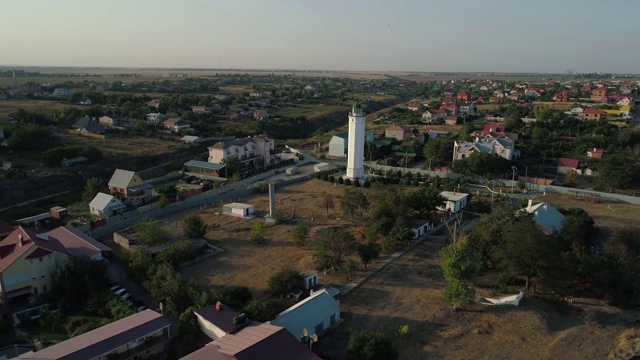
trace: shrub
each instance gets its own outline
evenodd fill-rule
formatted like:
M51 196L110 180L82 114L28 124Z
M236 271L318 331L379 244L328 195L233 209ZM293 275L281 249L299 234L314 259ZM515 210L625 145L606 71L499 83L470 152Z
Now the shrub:
M348 178L344 180L344 184L347 185L351 185L352 183L351 179Z
M400 325L402 326L398 326L395 330L395 336L398 338L405 339L410 337L410 330L408 325Z

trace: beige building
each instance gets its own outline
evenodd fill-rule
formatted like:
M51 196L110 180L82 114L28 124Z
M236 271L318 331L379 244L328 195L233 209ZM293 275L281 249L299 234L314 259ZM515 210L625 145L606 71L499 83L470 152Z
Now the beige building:
M392 138L397 140L401 142L411 133L411 130L407 127L401 124L400 124L387 128L385 131L385 138Z
M73 228L67 227L60 227L47 233L38 234L20 226L0 242L0 314L14 304L25 304L30 297L46 293L52 289L52 273L61 266L66 263L71 256L86 256L95 260L102 260L102 254L111 250L104 245Z
M220 142L208 148L209 152L208 163L224 164L226 158L235 157L241 161L245 167L251 167L256 165L259 159L263 159L265 165L272 164L275 160L275 148L274 141L264 136L254 136L236 140Z
M520 150L515 149L514 140L506 137L495 137L488 135L481 137L476 137L473 142L454 142L454 148L453 161L460 160L465 158L476 152L495 154L505 159L510 160L517 159L520 155Z

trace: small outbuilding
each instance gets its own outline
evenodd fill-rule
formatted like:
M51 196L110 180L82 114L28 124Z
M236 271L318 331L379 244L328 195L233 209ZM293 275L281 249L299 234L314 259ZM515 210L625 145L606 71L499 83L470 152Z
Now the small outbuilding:
M444 211L448 211L452 213L456 213L466 207L467 203L468 194L464 193L447 191L444 191L439 194L447 200L444 206L438 207L438 210Z
M254 205L247 204L241 203L231 203L223 205L223 214L244 218L250 218L254 217L255 210Z
M299 173L299 169L296 167L291 167L286 169L286 175L291 176Z

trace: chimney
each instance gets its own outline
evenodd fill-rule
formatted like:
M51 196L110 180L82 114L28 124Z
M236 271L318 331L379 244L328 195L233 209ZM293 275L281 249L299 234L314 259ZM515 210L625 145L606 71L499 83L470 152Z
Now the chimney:
M18 245L21 247L23 244L23 238L22 234L19 234L18 237L19 240Z
M532 203L532 199L529 199L528 201L528 205L527 209L529 213L531 211Z
M217 301L215 305L215 309L218 311L221 311L223 308L222 303L219 301Z

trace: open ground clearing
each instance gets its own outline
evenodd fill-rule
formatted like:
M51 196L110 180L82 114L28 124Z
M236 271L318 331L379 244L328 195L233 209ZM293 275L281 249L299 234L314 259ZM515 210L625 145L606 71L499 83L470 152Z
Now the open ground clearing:
M550 303L527 295L519 307L486 307L479 305L470 306L467 311L454 312L443 298L444 285L438 253L445 239L436 237L426 241L398 259L360 286L341 299L345 323L322 338L316 348L342 359L351 331L362 329L381 331L392 337L396 326L409 325L412 336L407 339L393 339L403 359L441 358L446 359L542 359L561 358L568 359L605 358L616 345L618 336L624 331L634 326L637 314L619 310L594 299L576 299L572 305ZM296 221L291 220L266 230L267 245L254 245L248 240L250 227L261 220L268 207L267 194L237 200L256 205L258 217L248 220L214 214L221 211L220 205L199 211L207 223L215 227L206 234L211 242L226 251L185 269L181 272L204 285L223 286L229 285L248 286L256 298L263 295L269 277L284 267L294 267L301 271L313 269L313 240L301 248L293 246L290 235ZM295 208L296 217L309 219L314 214L313 233L325 226L351 226L349 219L338 219L338 209L333 209L329 220L318 206L321 194L326 191L338 199L344 188L314 179L307 182L278 189L278 207L291 216ZM598 226L611 227L628 222L640 209L637 205L600 202L589 204L587 209L594 217ZM559 207L585 206L583 202L557 194L549 194L544 199ZM347 282L344 276L330 271L325 274L321 271L320 282L339 286ZM177 224L184 214L179 214L165 221ZM478 296L494 296L488 290L478 289Z

